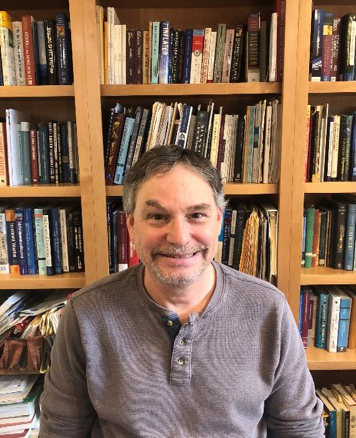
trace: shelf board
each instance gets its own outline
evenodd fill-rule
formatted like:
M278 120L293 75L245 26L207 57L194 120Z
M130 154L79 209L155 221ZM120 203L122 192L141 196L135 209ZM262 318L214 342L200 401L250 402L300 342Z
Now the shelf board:
M0 187L0 198L32 197L44 197L48 198L57 197L80 197L81 193L80 186L78 185L60 184L56 185L48 184L38 184L40 185L18 186L14 187L10 187L6 186Z
M338 353L331 353L324 349L320 349L315 347L308 347L306 350L306 354L308 366L310 370L343 370L356 369L356 349L348 350L346 352Z
M101 85L101 95L106 97L111 96L177 96L202 95L217 95L252 94L280 94L282 90L282 83L269 83L261 82L259 83L220 83L198 84L155 84L143 85L139 84L131 85Z
M0 276L0 290L5 289L50 289L54 288L65 289L75 289L83 287L85 284L85 273L68 273L66 274L50 276L30 275L24 275L2 274Z
M0 86L0 98L32 98L61 97L74 97L74 85L44 85L42 86Z
M228 184L224 184L224 189L225 195L247 195L270 194L278 194L278 184L248 184L230 183ZM114 185L112 186L106 186L106 192L107 196L123 196L123 185Z
M318 94L320 93L327 94L338 93L336 94L345 93L356 93L356 81L325 81L321 82L309 82L309 94Z
M300 285L319 285L352 284L356 284L356 271L347 271L343 270L335 269L328 267L319 266L312 268L301 268L301 276Z
M305 183L304 188L304 193L345 193L356 192L356 182L338 182L329 182L313 183L309 182Z

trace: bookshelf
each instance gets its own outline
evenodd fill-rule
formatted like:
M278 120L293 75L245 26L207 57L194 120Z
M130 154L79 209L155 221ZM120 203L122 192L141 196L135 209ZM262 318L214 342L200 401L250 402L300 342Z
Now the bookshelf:
M298 319L300 286L308 284L345 284L356 283L355 273L324 268L300 269L304 197L334 193L356 192L356 183L304 183L304 165L306 110L308 99L328 101L337 108L352 106L356 93L356 82L312 83L308 82L311 10L312 0L286 0L286 19L284 77L283 83L194 84L146 85L100 85L97 46L95 0L57 0L48 5L36 0L32 2L30 12L26 0L5 0L3 6L15 20L28 11L38 18L54 15L57 10L67 11L71 22L74 82L72 86L0 87L0 109L11 107L32 111L37 116L54 118L63 115L77 122L78 145L81 180L79 186L41 186L0 188L0 198L64 198L70 202L80 201L82 208L86 274L69 274L51 277L26 276L20 277L0 276L0 289L33 288L77 288L109 274L108 260L106 202L108 198L122 197L122 186L105 187L102 127L102 114L116 102L131 106L139 103L148 109L156 100L206 104L210 99L227 109L240 109L265 97L276 96L282 100L281 165L279 184L225 184L225 193L230 197L268 197L279 207L278 263L278 286L286 295L296 319ZM170 20L177 28L217 26L220 22L233 27L237 21L246 22L247 13L260 11L262 18L268 19L274 10L274 2L259 0L221 0L217 6L216 1L175 2L168 0L163 5L157 0L103 0L100 5L115 7L122 23L128 27L146 29L150 20ZM308 364L312 370L356 369L355 351L333 354L312 348L307 351ZM333 6L329 1L315 1L315 7L325 7L340 15L356 9L356 2L345 1L346 5Z
M289 288L291 297L289 301L295 316L297 320L299 311L298 307L300 286L305 285L344 285L356 283L356 272L337 270L327 267L301 268L301 254L304 201L310 199L318 199L339 193L356 193L356 182L338 182L304 183L305 131L307 117L306 110L307 104L330 103L331 114L350 113L355 109L356 82L309 82L309 66L311 27L312 8L319 8L329 12L333 12L337 18L347 13L356 11L356 2L347 0L339 2L326 0L299 0L299 6L298 50L296 55L298 66L296 71L297 89L295 105L295 117L298 122L295 126L294 136L293 177L291 222ZM337 380L337 370L356 370L356 350L350 350L346 353L333 353L313 347L308 347L306 352L309 368L314 371L313 375L318 381L318 372L328 370L330 381L334 375Z

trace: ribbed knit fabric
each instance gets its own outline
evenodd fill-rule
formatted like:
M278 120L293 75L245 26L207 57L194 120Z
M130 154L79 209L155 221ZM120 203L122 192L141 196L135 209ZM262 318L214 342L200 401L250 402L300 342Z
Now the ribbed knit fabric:
M83 289L72 297L63 314L52 355L52 366L46 377L43 397L40 438L79 437L212 438L238 437L244 438L283 437L317 438L325 436L321 416L321 403L315 398L313 382L306 365L305 354L292 314L283 294L269 284L214 262L217 275L217 284L213 295L204 312L191 315L188 322L181 327L172 347L171 340L165 326L172 312L154 303L144 290L142 265L108 277Z

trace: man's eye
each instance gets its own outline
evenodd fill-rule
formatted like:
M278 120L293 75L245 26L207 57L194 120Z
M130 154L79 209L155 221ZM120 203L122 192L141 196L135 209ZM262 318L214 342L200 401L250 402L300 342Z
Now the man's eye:
M164 219L163 215L157 214L150 214L149 216L148 214L148 219L156 221L160 221Z
M196 212L197 213L193 213L191 216L191 218L196 219L200 219L206 216L202 213Z

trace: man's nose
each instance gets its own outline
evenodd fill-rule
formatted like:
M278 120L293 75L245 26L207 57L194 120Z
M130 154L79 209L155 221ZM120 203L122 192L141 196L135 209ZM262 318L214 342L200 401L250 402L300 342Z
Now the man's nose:
M182 246L186 245L189 241L189 226L183 219L177 218L179 219L172 219L168 225L167 234L167 241L178 246Z

